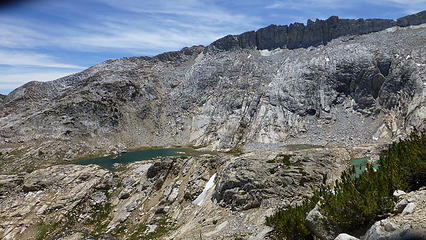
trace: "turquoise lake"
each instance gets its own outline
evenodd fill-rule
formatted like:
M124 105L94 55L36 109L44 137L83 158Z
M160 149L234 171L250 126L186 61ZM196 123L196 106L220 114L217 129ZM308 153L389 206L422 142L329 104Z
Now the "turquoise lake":
M153 149L148 149L122 153L115 155L81 160L73 163L75 164L84 165L95 164L108 169L113 169L113 165L117 163L125 164L137 161L148 160L160 157L173 156L194 156L198 155L205 154L205 152L197 151L193 149L185 148L155 148Z
M355 158L357 159L352 159L351 163L355 168L355 177L359 177L360 174L366 170L366 165L369 159L370 158ZM379 164L373 164L373 168L377 170L379 168Z

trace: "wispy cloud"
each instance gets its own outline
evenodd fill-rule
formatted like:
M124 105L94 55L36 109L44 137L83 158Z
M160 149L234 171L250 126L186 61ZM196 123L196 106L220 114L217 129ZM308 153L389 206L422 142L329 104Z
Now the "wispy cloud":
M282 9L299 10L303 10L306 12L315 11L318 9L324 8L329 9L342 9L351 7L351 6L355 3L351 1L331 0L306 0L302 1L294 0L289 0L285 1L276 1L264 7L267 9Z
M197 0L163 1L130 1L126 0L118 1L105 1L91 0L107 8L108 14L93 12L83 20L66 19L73 16L62 16L66 22L72 22L72 25L50 23L52 27L46 28L45 24L40 24L36 18L35 23L29 22L23 22L18 18L0 16L2 33L0 37L0 46L15 48L41 47L52 46L80 51L96 52L112 49L116 51L139 53L170 50L176 50L185 46L197 44L207 44L227 34L238 33L245 29L252 29L259 27L258 22L260 18L247 15L240 13L236 14L217 6L214 2ZM78 6L66 3L55 3L54 7L73 12Z
M22 73L10 74L1 74L0 76L0 92L2 92L1 90L11 90L16 88L30 81L48 81L57 79L74 73L76 72L58 71L43 71L41 72Z
M115 1L101 1L117 11L117 15L111 16L98 15L94 17L97 25L88 24L80 25L82 29L91 29L84 34L72 36L70 40L73 45L80 48L91 49L107 48L120 49L127 51L132 51L138 53L145 52L149 49L159 52L160 51L176 50L185 46L197 44L208 44L218 38L228 34L241 32L244 27L252 29L257 27L256 22L259 18L249 16L242 14L234 14L217 6L211 2L198 0L164 1L130 1L124 0L119 2Z
M375 1L371 1L370 3L378 6L386 4L400 9L406 14L411 14L416 13L420 11L426 10L426 0L409 0L411 1L403 0L377 0ZM366 1L368 0L364 0L362 1Z
M0 27L1 31L0 38L0 47L7 47L12 48L16 47L23 48L28 48L26 47L32 48L38 46L47 40L48 40L48 36L43 34L31 27L32 23L21 23L21 20L10 17L5 17L3 15L0 19Z
M78 69L83 69L84 67L71 64L60 63L56 61L49 55L32 52L22 51L8 51L0 49L0 64L8 65L13 66L31 66L51 68L55 68Z

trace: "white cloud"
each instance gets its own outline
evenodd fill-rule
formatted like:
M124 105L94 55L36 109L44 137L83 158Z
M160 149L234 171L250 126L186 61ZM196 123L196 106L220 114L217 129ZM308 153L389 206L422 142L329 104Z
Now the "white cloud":
M298 10L302 10L305 12L313 12L317 10L322 8L325 9L340 9L349 8L354 5L352 1L332 0L303 0L305 1L299 0L289 0L287 1L277 1L265 7L267 9L281 9Z
M53 57L43 54L33 52L21 51L15 51L17 50L12 51L2 50L0 48L0 64L15 66L34 66L41 67L56 68L79 69L83 69L84 67L71 64L67 64L58 62L53 59Z
M13 89L14 89L28 82L33 81L51 81L74 73L76 72L54 71L45 71L41 72L22 73L8 74L1 74L0 77L0 90Z
M79 30L85 30L68 38L68 45L87 51L98 51L106 49L115 49L133 53L154 52L159 53L163 51L178 50L182 47L201 44L208 44L225 35L241 33L245 29L257 29L259 18L242 14L234 14L218 7L214 3L200 0L161 1L123 1L100 1L115 9L115 15L93 15L96 25L89 23L79 24Z
M371 1L372 4L381 5L389 5L402 9L405 14L413 14L421 11L426 10L426 0L381 0L377 0L375 1ZM366 0L365 0L363 1L368 1Z
M356 9L366 4L371 5L384 6L389 7L393 7L401 10L402 14L412 14L426 9L426 0L377 0L373 1L369 0L352 1L342 0L283 0L279 1L275 1L264 7L267 9L281 9L302 11L305 15L309 16L311 14L318 15L321 11L328 10ZM339 16L342 17L349 18L349 16Z
M0 27L1 31L0 38L0 46L2 47L15 48L13 47L27 48L27 47L31 48L43 45L50 39L48 35L37 29L43 24L36 24L33 22L24 21L21 19L13 17L0 16Z
M261 27L256 24L260 18L239 13L233 13L228 10L220 8L212 1L197 0L157 1L133 1L123 0L119 1L99 0L91 0L109 7L108 14L101 13L94 11L85 18L69 19L73 24L64 26L54 22L45 23L38 19L24 21L14 16L0 16L0 28L3 32L0 36L0 47L17 48L54 47L76 51L97 52L111 50L137 54L147 52L161 53L163 51L177 50L185 46L202 44L207 45L223 35L240 33L244 30L251 30ZM46 9L55 8L59 11L77 12L79 6L70 2L57 2ZM62 19L68 16L58 16Z

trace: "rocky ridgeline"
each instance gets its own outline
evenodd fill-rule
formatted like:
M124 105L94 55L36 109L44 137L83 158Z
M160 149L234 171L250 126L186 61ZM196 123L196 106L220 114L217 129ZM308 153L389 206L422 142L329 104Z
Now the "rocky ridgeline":
M272 50L278 48L286 48L290 49L305 48L312 46L317 46L321 44L326 44L332 40L343 36L352 35L357 35L366 34L379 31L396 26L403 27L423 24L426 23L426 11L400 18L395 21L390 19L360 19L356 20L350 19L341 19L334 15L326 20L308 20L306 27L303 23L295 23L281 26L273 25L254 31L246 32L239 35L229 35L212 43L207 50L224 50L226 51L238 49L255 48L261 50Z

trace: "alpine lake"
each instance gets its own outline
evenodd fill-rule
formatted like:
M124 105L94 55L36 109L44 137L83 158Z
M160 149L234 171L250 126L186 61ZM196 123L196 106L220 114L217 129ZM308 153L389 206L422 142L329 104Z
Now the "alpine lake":
M112 170L114 169L114 164L126 164L138 161L149 160L161 157L176 156L184 157L185 156L196 156L208 153L208 152L199 151L189 148L149 148L151 149L138 150L100 157L78 160L72 164L85 165L95 164L107 169Z

